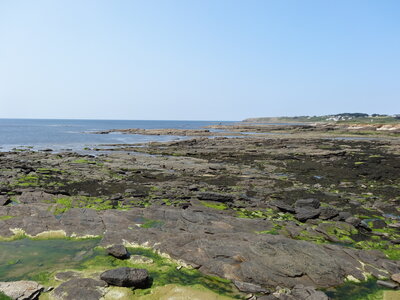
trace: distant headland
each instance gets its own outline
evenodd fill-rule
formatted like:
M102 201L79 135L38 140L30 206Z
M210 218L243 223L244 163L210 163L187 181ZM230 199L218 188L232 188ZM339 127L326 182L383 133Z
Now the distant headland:
M340 113L338 114L334 114L318 116L298 116L290 117L286 116L278 117L268 117L248 118L242 121L244 122L255 123L274 123L276 122L283 123L316 122L356 122L363 123L367 122L382 123L394 123L400 122L400 114L386 115L388 114L377 114L355 113Z

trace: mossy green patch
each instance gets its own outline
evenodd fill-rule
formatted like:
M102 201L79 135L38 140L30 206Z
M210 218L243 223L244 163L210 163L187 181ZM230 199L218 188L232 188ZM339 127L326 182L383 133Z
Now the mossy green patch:
M237 212L237 217L242 218L252 218L250 219L257 218L271 218L275 211L273 209L255 210L248 210L244 208L240 208L236 210Z
M144 223L140 225L140 227L145 228L161 228L159 227L163 226L164 222L159 220L144 219L145 222Z
M220 202L208 201L200 201L204 206L212 208L219 210L224 210L228 209L228 206L225 204Z
M89 208L97 210L105 210L114 208L110 200L105 200L101 198L96 197L78 196L74 196L72 197L68 197L56 198L52 201L47 202L52 203L58 204L57 205L53 213L57 215L67 211L72 208ZM121 206L116 208L122 208Z
M379 250L386 254L389 259L398 260L400 260L400 245L393 245L390 241L382 240L368 240L364 241L361 241L356 243L354 247L366 250Z
M0 216L0 220L4 220L2 221L8 220L14 218L14 216L6 215L4 216Z
M0 300L14 300L12 298L8 296L1 292L0 293Z
M85 159L78 159L74 160L70 163L79 164L96 164L96 162L91 160Z

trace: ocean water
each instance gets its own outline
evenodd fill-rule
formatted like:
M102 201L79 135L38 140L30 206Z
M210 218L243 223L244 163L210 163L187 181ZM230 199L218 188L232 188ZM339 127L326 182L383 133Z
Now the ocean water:
M87 147L98 146L104 144L120 144L143 143L153 141L166 141L183 139L186 137L168 136L140 135L121 134L117 133L107 134L87 134L90 132L112 129L141 128L146 129L171 128L184 129L198 129L208 125L221 124L229 124L233 122L209 121L181 121L125 120L67 120L45 119L0 119L0 151L9 151L16 147L18 149L26 147L30 147L34 150L52 149L56 151L70 150L79 151Z

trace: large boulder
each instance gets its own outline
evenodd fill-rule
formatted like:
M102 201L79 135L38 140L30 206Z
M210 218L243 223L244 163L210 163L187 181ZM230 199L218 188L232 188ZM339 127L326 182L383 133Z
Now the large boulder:
M148 286L149 282L149 275L146 269L138 269L126 267L110 270L103 272L99 277L106 282L111 285L125 287L144 288Z
M36 282L32 281L16 281L12 282L0 282L0 291L9 297L16 300L30 300L37 299L39 295L44 289L44 287Z

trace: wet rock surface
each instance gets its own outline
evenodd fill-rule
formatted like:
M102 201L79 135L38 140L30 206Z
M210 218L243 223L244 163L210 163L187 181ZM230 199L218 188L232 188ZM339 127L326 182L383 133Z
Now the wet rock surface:
M321 288L340 285L349 275L360 280L365 280L367 275L389 277L400 272L399 224L400 190L400 144L397 139L360 141L281 136L271 137L246 136L241 138L209 138L199 137L189 140L141 145L109 145L114 150L96 156L71 153L55 153L27 151L0 153L0 235L5 238L14 236L17 229L32 237L47 231L57 231L69 236L101 236L101 246L122 245L112 253L116 257L125 257L122 244L145 245L194 267L206 274L215 275L237 282L237 287L244 292L262 293L278 286L293 289L297 286ZM57 289L59 295L77 282L75 276L66 275L58 279L64 281ZM101 283L84 280L82 284L92 287L97 296L103 293ZM319 293L310 294L310 290L305 288L309 298L324 297Z

